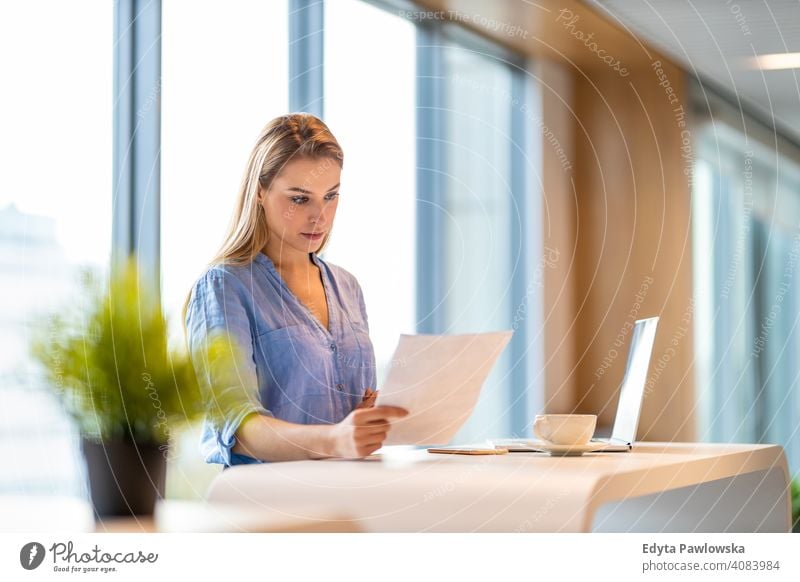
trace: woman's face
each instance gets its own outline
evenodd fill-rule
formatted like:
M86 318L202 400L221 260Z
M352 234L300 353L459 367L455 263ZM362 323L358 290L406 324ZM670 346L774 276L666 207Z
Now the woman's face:
M288 163L274 179L262 202L270 235L267 248L271 250L270 255L288 259L290 254L299 253L305 256L319 249L326 235L331 229L338 204L338 197L341 169L337 161L330 158L313 159L299 158Z

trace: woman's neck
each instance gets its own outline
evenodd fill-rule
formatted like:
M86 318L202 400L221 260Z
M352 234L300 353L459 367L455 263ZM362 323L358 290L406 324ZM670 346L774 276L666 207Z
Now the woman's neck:
M268 256L277 270L283 275L291 276L298 275L303 275L316 268L310 253L304 253L295 251L287 254L285 247L277 252L267 246L261 251Z

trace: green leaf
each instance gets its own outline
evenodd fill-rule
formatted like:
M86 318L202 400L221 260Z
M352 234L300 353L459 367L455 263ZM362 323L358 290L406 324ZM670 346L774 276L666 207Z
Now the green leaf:
M149 290L157 288L143 278L136 262L132 259L115 269L104 286L96 273L88 270L81 273L82 299L35 323L30 348L31 355L42 367L46 380L76 423L84 437L99 440L127 439L139 442L166 443L177 424L195 420L204 413L205 406L188 352L168 349L168 327L157 296Z

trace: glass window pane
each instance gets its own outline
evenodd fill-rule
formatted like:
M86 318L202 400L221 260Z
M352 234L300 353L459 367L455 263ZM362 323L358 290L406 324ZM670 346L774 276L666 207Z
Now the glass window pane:
M511 329L512 260L514 256L512 242L511 138L512 71L504 63L479 52L453 43L444 48L446 168L443 217L444 231L446 333L471 333ZM475 412L456 438L460 441L478 441L494 436L510 434L511 358L507 348L485 384Z
M5 463L0 475L0 493L80 495L83 491L80 457L76 434L27 354L33 316L67 306L77 291L77 268L88 265L105 271L110 256L112 184L113 2L63 2L59 0L35 0L0 4L0 53L7 56L2 63L3 88L0 94L0 157L6 161L0 174L0 287L3 291L0 314L0 454Z
M164 304L171 322L172 339L182 341L181 310L189 290L219 248L234 207L237 192L249 154L261 129L271 119L288 111L288 10L286 1L241 0L221 6L219 2L207 0L173 0L164 3L162 33L162 167L161 186L162 288Z
M704 412L699 432L706 441L773 442L783 445L792 473L800 462L800 437L795 429L800 418L798 402L800 323L796 275L800 243L797 226L800 222L800 167L789 159L726 124L708 122L698 127L698 154L694 208L697 316L698 343L697 362L698 386L704 387L699 396Z
M325 120L343 148L345 157L340 201L332 237L323 255L326 259L347 269L357 277L363 289L369 317L370 333L376 352L379 386L401 333L415 333L415 32L413 24L397 16L358 0L326 2L325 24Z

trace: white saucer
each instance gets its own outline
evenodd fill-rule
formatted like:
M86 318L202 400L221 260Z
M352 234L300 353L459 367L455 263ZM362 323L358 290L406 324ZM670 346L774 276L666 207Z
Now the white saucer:
M544 443L537 443L536 447L542 451L549 453L552 456L579 456L585 453L596 451L603 448L602 444L598 445L597 443L589 443L582 445L563 445Z
M602 450L606 445L603 443L589 443L582 445L566 445L552 444L540 441L516 439L499 439L492 442L496 446L506 448L510 451L546 452L552 456L579 456L585 453Z

